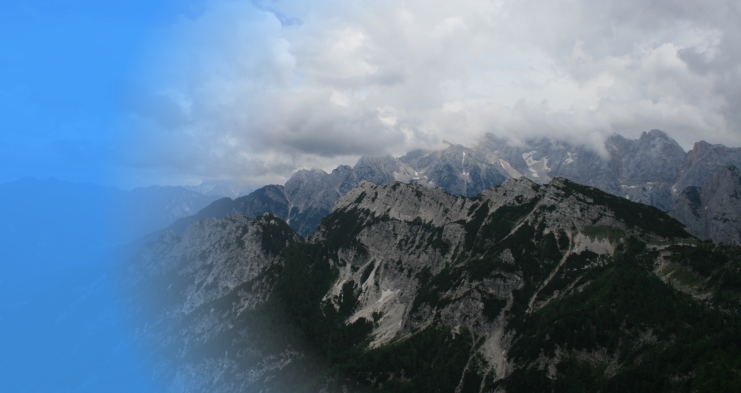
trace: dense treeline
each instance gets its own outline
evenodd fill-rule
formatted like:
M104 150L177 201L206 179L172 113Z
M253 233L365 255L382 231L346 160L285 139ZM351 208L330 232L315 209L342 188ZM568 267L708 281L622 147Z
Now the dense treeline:
M518 369L500 384L509 391L602 392L701 392L741 391L741 336L741 319L737 313L728 313L703 303L665 284L651 271L658 252L646 250L644 244L631 239L616 254L613 263L600 269L600 274L582 290L549 305L525 318L514 319L510 325L520 333L509 355L518 363L531 366ZM574 355L555 365L557 378L549 378L547 367L536 367L535 360L542 354L552 358L556 356L556 351L600 355L580 359ZM718 250L707 249L708 253L690 253L687 262L710 258Z

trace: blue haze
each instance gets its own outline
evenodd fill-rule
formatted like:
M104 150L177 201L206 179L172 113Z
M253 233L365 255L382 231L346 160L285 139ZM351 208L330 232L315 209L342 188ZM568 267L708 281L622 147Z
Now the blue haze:
M0 392L153 392L144 362L128 340L129 333L116 306L116 289L110 274L118 262L112 258L122 241L108 220L113 214L112 196L123 191L109 187L124 181L113 176L116 167L113 125L139 52L153 31L179 17L198 14L199 1L153 1L33 0L4 4L0 17L0 132L0 304Z

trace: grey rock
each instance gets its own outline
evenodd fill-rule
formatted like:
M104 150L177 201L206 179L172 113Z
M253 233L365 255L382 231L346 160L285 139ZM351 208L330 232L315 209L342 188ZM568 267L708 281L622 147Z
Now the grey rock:
M674 187L675 193L680 192L690 186L701 186L708 182L717 173L723 169L726 165L733 165L738 168L741 167L741 148L731 148L718 144L713 145L703 141L696 143L686 156L685 163L678 179Z
M367 157L365 156L360 158L353 169L354 176L357 181L364 180L378 184L382 184L397 180L405 180L411 177L411 169L401 161L391 156L377 157ZM348 188L342 195L349 191ZM358 186L356 181L355 186Z
M596 187L606 192L668 211L681 191L689 185L699 186L707 182L725 165L741 165L741 149L709 144L703 141L696 143L692 151L686 152L662 130L652 130L642 134L638 140L632 140L616 134L606 140L604 147L607 156L582 146L548 139L527 140L523 145L514 145L492 135L487 135L476 148L492 163L499 162L506 173L513 177L525 176L539 183L545 183L554 177L560 176L578 183Z
M410 181L428 186L439 187L451 194L471 197L477 195L485 189L502 184L507 177L502 172L497 165L489 162L486 157L479 154L474 150L458 145L452 145L444 150L438 151L414 151L398 159L414 169L414 175Z
M335 203L333 212L309 241L316 243L330 241L336 232L345 230L339 223L343 216L353 216L363 222L363 229L355 237L365 251L361 253L340 249L336 266L341 273L325 299L338 299L345 284L351 281L360 284L358 308L348 322L364 318L370 320L376 315L382 315L372 334L371 347L378 347L420 331L434 319L451 328L464 326L488 343L479 350L497 376L506 376L512 366L502 355L509 345L505 327L505 311L512 307L513 292L522 289L529 278L521 274L502 273L499 279L491 280L469 276L441 294L443 306L417 304L415 299L426 282L421 278L426 274L434 276L468 258L472 258L495 244L502 262L519 266L527 260L521 245L513 244L507 249L508 238L516 238L530 228L537 228L535 237L552 234L554 242L561 242L567 250L556 259L545 260L543 269L553 271L540 286L545 287L571 252L577 254L587 251L606 258L613 254L621 239L633 236L649 242L663 242L672 236L691 237L682 225L653 207L631 204L636 209L628 212L615 207L622 203L630 203L619 198L597 201L603 193L591 188L579 186L563 178L556 178L544 186L524 178L506 180L501 186L491 188L472 199L448 194L441 189L397 182L381 185L364 182ZM505 305L500 314L489 319L481 317L486 299L500 299ZM532 309L543 307L559 294L540 297L536 290L529 302ZM595 233L609 227L620 236ZM646 231L644 225L650 221L657 232ZM633 214L644 218L635 220Z
M648 133L644 132L638 140L629 140L619 135L614 135L606 141L605 146L611 157L611 165L623 185L640 184L649 182L666 183L673 183L681 170L686 153L677 142L667 136L667 134L659 130L652 130Z
M378 180L384 173L368 167L367 163L372 160L361 158L355 168L344 165L338 167L329 174L320 169L304 170L297 171L286 183L284 189L289 211L286 221L302 236L307 236L313 233L319 225L321 220L330 212L334 202L358 184L359 171L365 176ZM284 217L278 213L278 217ZM364 169L358 170L359 167Z
M362 181L368 181L378 184L382 184L394 181L415 182L431 187L441 187L451 194L473 196L492 186L500 184L506 179L491 165L476 157L473 151L456 145L443 151L421 154L418 158L413 155L399 159L390 156L380 157L361 157L354 167L343 165L328 173L320 169L298 170L283 186L275 185L266 186L250 194L233 200L226 198L217 201L192 216L177 221L168 228L176 233L181 234L190 225L203 218L223 218L230 214L237 213L247 216L258 216L267 212L283 219L302 236L306 237L314 233L323 218L329 214L334 203Z
M712 178L712 180L701 187L689 186L681 193L672 209L669 213L685 225L699 238L725 244L741 244L741 172L734 166L726 166Z

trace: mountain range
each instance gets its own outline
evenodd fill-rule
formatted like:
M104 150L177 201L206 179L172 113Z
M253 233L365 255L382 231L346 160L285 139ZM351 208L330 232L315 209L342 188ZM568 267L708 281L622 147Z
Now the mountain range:
M690 152L678 154L676 143L659 131L650 131L636 141L613 135L601 152L544 139L513 144L488 135L472 148L452 145L442 151L414 151L402 157L362 157L354 167L342 166L331 172L300 170L284 185L268 185L244 196L241 186L221 188L206 181L201 188L157 187L125 191L91 185L29 179L1 185L5 271L16 264L77 265L136 237L126 250L74 271L3 277L0 317L7 378L0 379L0 390L46 391L57 385L77 391L188 391L511 391L731 391L737 388L737 344L729 331L738 331L738 247L711 245L738 243L738 149L698 142ZM34 365L54 371L44 381L13 371ZM659 210L623 198L657 204L682 222L678 223ZM117 215L111 215L110 200L119 202ZM125 343L136 342L138 354Z
M661 210L557 177L542 185L520 176L470 198L448 194L442 189L394 181L380 185L364 181L340 198L312 236L303 240L287 223L270 213L250 218L235 213L222 219L206 218L191 225L180 235L166 230L118 272L133 340L142 348L163 391L198 392L523 392L527 391L676 392L737 391L741 386L741 344L737 333L741 327L741 254L736 246L716 246L693 237L686 227Z
M321 221L331 210L334 202L365 180L378 184L399 181L441 188L451 194L472 197L493 186L500 185L505 179L525 177L543 185L555 177L562 177L637 202L654 206L664 211L680 212L672 207L687 187L702 187L727 165L741 166L741 149L699 142L687 153L679 144L659 129L644 133L635 141L616 134L606 139L601 153L586 147L549 139L530 140L515 144L487 133L473 149L453 144L440 151L413 151L402 157L362 157L354 167L343 165L328 173L318 169L297 171L283 186L271 185L234 200L220 200L193 216L182 219L169 228L181 234L189 225L202 218L222 218L232 213L253 217L268 211L284 220L303 237L312 235ZM741 226L737 221L727 222L723 231L695 232L703 239L738 242ZM677 213L675 217L695 231L697 226L690 223L688 216ZM724 207L740 213L741 205L735 203Z

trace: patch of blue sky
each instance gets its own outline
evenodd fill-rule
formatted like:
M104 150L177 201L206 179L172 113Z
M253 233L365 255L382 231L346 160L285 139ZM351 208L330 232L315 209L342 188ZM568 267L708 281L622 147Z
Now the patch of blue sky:
M155 392L142 357L131 345L126 325L117 308L115 285L110 280L110 263L105 256L111 248L106 228L105 196L113 191L104 187L73 182L115 185L118 181L111 176L115 153L114 123L139 52L154 31L180 18L195 18L202 12L205 1L100 0L32 0L5 4L0 17L0 110L0 244L5 251L0 265L0 391L33 392ZM34 180L26 177L41 179L56 178L60 181Z
M2 135L0 146L0 183L16 180L24 176L53 177L69 180L110 184L111 151L117 147L111 145L111 126L120 105L121 97L127 86L129 73L141 48L154 30L179 18L199 16L204 6L204 1L109 1L73 0L51 1L32 0L5 5L0 17L0 96L0 131Z

